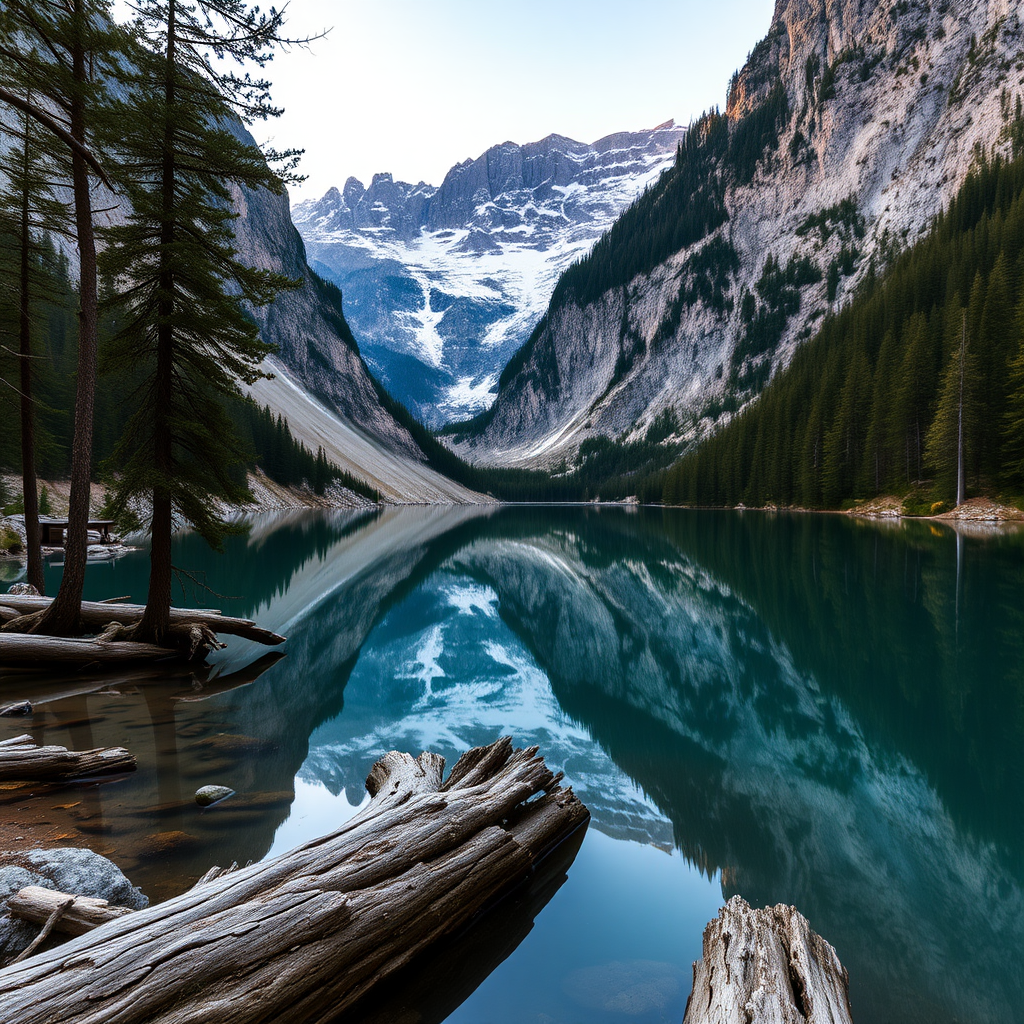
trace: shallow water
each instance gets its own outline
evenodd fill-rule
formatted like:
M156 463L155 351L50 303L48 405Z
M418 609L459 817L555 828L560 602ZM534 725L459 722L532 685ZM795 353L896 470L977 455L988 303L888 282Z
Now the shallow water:
M88 845L110 856L155 900L180 892L212 864L262 859L332 829L364 801L363 781L374 758L387 749L436 750L448 757L508 732L520 746L536 743L592 810L593 822L567 875L560 863L448 951L441 987L406 977L400 997L424 1019L469 1022L681 1021L704 924L736 892L755 904L793 902L835 947L849 971L855 1021L1000 1022L1021 1019L1024 981L1024 534L1008 532L961 537L943 526L862 524L843 517L577 508L439 509L265 516L217 557L192 536L178 539L174 562L198 573L214 594L189 587L179 600L251 616L290 637L282 659L237 640L200 673L34 676L0 671L5 698L30 698L37 707L31 723L0 720L0 739L23 731L77 748L124 743L140 757L138 773L95 786L0 791L6 824L33 840ZM142 552L88 569L89 597L145 596L146 558ZM206 783L228 784L238 793L213 809L199 810L191 795Z

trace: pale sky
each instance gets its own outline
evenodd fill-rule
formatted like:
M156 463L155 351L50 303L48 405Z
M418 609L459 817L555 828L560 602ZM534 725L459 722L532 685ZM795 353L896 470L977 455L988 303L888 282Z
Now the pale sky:
M277 56L267 69L276 105L286 108L281 119L252 127L259 141L272 140L276 148L305 147L302 169L309 179L293 191L293 199L317 197L352 174L367 184L375 172L390 171L396 179L439 185L449 167L506 140L524 144L555 132L587 143L616 131L650 128L672 117L683 125L709 106L724 106L728 79L769 27L774 0L520 0L514 3L469 0L289 0L287 32L296 37L332 29L325 39Z

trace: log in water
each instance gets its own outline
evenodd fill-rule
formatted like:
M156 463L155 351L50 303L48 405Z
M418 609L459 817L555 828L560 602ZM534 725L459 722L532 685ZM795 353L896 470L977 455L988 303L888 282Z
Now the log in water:
M105 925L66 944L0 971L0 1020L5 1024L78 1024L87 1020L115 1019L123 1024L178 1024L185 1021L231 1019L234 1024L287 1021L315 1024L334 1020L418 953L460 928L512 886L526 878L536 863L588 821L590 813L532 749L514 751L508 738L465 753L443 781L444 759L438 755L389 753L375 764L367 781L371 803L336 831L268 862L212 876L180 896Z
M171 608L170 618L171 624L196 623L206 626L215 633L242 637L269 646L276 646L285 642L285 637L260 627L254 621L222 615L218 610L202 609ZM146 606L133 604L110 604L103 602L82 602L80 615L83 625L100 629L112 623L130 625L141 620ZM4 594L2 600L3 606L18 612L20 616L30 615L43 610L51 603L52 598L33 596L15 596ZM18 624L15 620L7 626Z
M740 896L734 896L704 930L702 959L694 964L694 981L683 1024L853 1024L848 997L848 975L833 947L810 928L808 921L792 906L779 905L753 910Z
M61 746L53 745L39 746L30 735L26 734L0 742L0 780L32 782L45 781L60 781L136 770L136 759L129 751L121 747L97 748L85 751L73 751Z

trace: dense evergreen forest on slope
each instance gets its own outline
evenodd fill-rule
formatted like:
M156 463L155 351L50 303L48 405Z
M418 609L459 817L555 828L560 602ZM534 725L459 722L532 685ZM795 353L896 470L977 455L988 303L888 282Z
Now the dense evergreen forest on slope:
M758 400L664 475L662 498L667 504L750 505L777 504L829 508L884 493L905 495L908 509L922 512L955 499L958 431L962 389L965 464L968 492L1020 494L1024 489L1024 120L1019 99L1005 129L1014 146L1012 159L978 157L977 166L927 236L902 254L882 277L869 272L853 302L825 321L817 335L798 350L789 366L771 381ZM960 354L963 337L966 341L962 376Z
M35 397L37 404L37 467L41 478L66 480L70 472L77 345L78 292L70 281L67 260L46 237L36 243L33 304ZM377 492L328 461L320 450L316 454L294 439L286 421L246 399L228 401L226 411L238 437L236 475L241 482L247 469L259 469L282 486L307 486L320 495L335 481L370 500L377 500ZM93 454L94 473L98 476L111 467L109 462L119 437L138 404L137 380L104 356L115 325L108 315L100 326L101 378L97 391ZM0 395L6 428L0 432L0 468L21 471L20 421L16 409L17 394L6 387ZM17 332L18 307L14 295L0 294L0 346L0 379L17 380L17 360L9 341ZM0 243L0 262L8 258L18 247Z

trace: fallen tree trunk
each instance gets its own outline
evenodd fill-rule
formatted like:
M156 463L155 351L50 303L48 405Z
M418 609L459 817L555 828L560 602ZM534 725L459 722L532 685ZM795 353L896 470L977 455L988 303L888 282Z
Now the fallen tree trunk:
M29 734L0 742L0 781L61 781L98 775L135 771L136 759L129 751L120 747L94 749L86 751L73 751L57 745L39 746Z
M587 822L589 814L570 790L563 790L534 749L514 752L508 738L464 754L443 782L444 759L434 754L409 755L391 752L375 764L366 783L372 799L366 808L332 834L305 844L278 858L213 877L165 903L132 914L0 972L0 1020L5 1024L77 1024L102 1019L127 1024L180 1024L185 1021L288 1022L323 1024L337 1019L361 997L438 940L454 932L528 874L539 860Z
M125 641L89 640L30 634L0 632L0 666L46 668L57 664L78 667L96 664L129 663L179 657L179 651L150 644Z
M107 900L64 893L39 886L28 886L8 897L7 908L12 915L33 923L45 925L57 909L71 901L55 924L54 930L75 936L84 934L101 925L135 912L130 908L111 905Z
M285 642L285 637L260 627L254 621L222 615L218 610L174 608L170 611L171 624L198 624L206 626L216 633L241 637L269 646L276 646ZM142 618L146 606L131 604L110 604L102 602L82 602L80 616L84 626L100 629L114 622L124 625L134 624ZM22 618L45 610L51 602L52 598L33 596L13 596L4 594L1 598L3 606L17 611ZM18 620L16 619L2 627L4 632L17 632Z
M733 896L704 930L702 959L694 964L694 982L682 1024L853 1024L848 997L848 975L833 947L810 928L808 921L794 907L781 905L754 910L740 896Z

